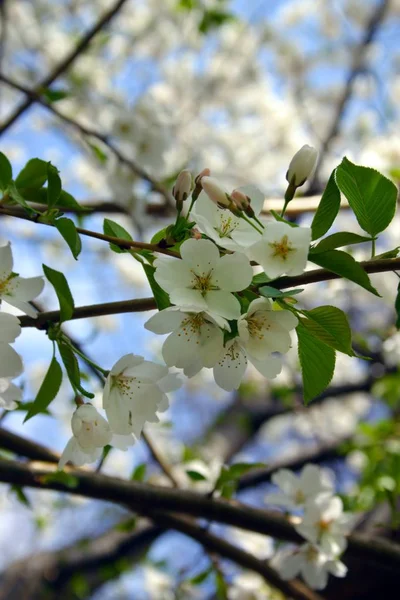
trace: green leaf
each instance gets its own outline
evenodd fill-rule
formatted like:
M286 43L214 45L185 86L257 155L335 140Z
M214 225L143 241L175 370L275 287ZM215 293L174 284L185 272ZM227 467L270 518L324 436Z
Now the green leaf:
M28 162L17 177L15 183L18 188L30 188L37 189L42 187L47 180L48 172L48 163L40 159L35 158L28 161Z
M371 241L371 238L359 235L354 233L348 232L339 232L331 235L327 237L322 240L314 247L310 249L310 254L314 254L329 251L337 248L354 244L362 243Z
M57 340L58 349L63 363L67 373L70 382L75 393L80 392L84 396L90 399L94 399L94 394L87 391L81 384L81 375L78 361L71 347L66 343L61 340Z
M277 298L282 299L287 297L291 297L300 293L305 290L303 288L299 288L288 290L282 291L272 287L273 286L262 286L258 291L264 296L268 298Z
M12 167L8 159L4 154L0 152L0 190L5 191L12 180Z
M296 329L298 340L298 350L303 382L303 393L305 405L324 391L329 384L334 374L335 362L335 350L318 339L300 323Z
M123 240L133 241L133 239L129 233L121 226L117 223L112 220L108 219L104 219L103 226L103 230L104 234L110 236L119 238ZM125 249L121 248L115 244L110 243L110 249L117 253L121 253L129 251L129 248Z
M107 154L97 145L92 143L88 143L95 156L99 161L99 162L103 164L107 162L108 158Z
M59 172L57 168L50 163L47 163L47 178L48 182L47 191L47 202L49 209L56 205L59 199L61 192L62 187L61 180L59 176Z
M137 466L134 470L131 476L132 481L133 480L140 481L144 481L146 473L147 467L146 463L142 463Z
M213 571L213 567L209 567L201 572L197 575L190 579L189 578L189 583L196 586L202 584L209 576Z
M163 239L167 236L166 235L167 228L164 228L162 229L156 233L154 235L152 238L150 243L153 244L157 244Z
M352 163L345 157L336 170L336 182L340 190L346 197L361 227L373 237L387 228L395 214L398 192L394 183L372 168L359 166Z
M47 408L56 396L60 388L62 380L62 370L56 358L53 356L51 363L36 397L31 407L24 420L24 423L37 414L46 410Z
M15 202L21 206L31 214L35 214L35 212L27 203L25 199L17 188L14 182L10 182L9 186L8 187L8 192L11 199Z
M115 530L123 532L132 532L136 528L137 522L137 518L135 517L131 517L119 523L115 526Z
M155 301L159 310L163 310L164 308L168 308L170 305L169 295L161 288L154 278L155 268L148 264L142 264L148 280L155 299Z
M204 11L203 17L198 27L199 33L206 34L213 29L217 28L221 26L228 21L234 20L235 18L233 14L227 12L217 8L215 9L210 9Z
M19 191L26 201L32 202L40 204L47 204L48 200L47 191L47 187L38 189L27 187L23 188L19 188ZM62 190L58 199L57 205L63 208L81 209L82 213L84 210L74 198L73 196L64 190ZM87 209L87 212L90 213L90 209Z
M395 325L397 329L400 329L400 281L397 288L397 293L395 301L396 318L396 322Z
M74 301L67 281L63 273L55 270L43 264L43 270L46 277L53 286L58 297L60 308L60 322L68 320L72 317L74 310Z
M57 102L66 98L70 96L70 94L67 90L57 89L52 88L54 89L43 87L45 88L41 88L39 93L50 103L52 103Z
M340 192L336 184L335 177L335 169L331 174L311 224L312 236L312 240L322 237L331 227L339 211L341 199Z
M400 246L398 246L398 247L375 256L374 259L377 260L377 259L396 258L399 254L400 250Z
M64 471L60 470L55 472L44 475L42 479L43 483L59 483L64 486L71 489L77 488L79 484L79 479L75 476Z
M331 250L331 251L310 255L309 260L316 264L356 283L365 289L377 296L380 296L377 290L373 287L367 274L351 255L343 251L337 250Z
M22 487L16 484L10 486L10 492L14 493L19 502L26 507L31 509L32 507L31 503L29 499L26 495Z
M301 323L310 333L329 346L350 356L355 356L351 344L351 330L348 322L347 317L343 311L336 307L327 305L329 306L321 306L311 310L302 311L302 315L306 315L306 319L300 319Z
M216 591L216 595L218 600L228 600L228 586L226 581L225 581L223 573L218 569L214 567L215 581Z
M186 473L189 478L193 481L207 481L207 477L204 476L204 475L197 471L193 470L186 470Z
M59 218L53 223L58 230L68 245L75 259L77 259L81 251L82 247L81 239L77 231L75 224L71 219L67 218Z

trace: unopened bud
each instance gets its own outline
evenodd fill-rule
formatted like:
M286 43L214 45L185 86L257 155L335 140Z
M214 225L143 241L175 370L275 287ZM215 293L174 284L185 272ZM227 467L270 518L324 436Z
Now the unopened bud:
M226 191L222 188L218 181L214 178L206 176L203 176L201 180L202 187L205 192L210 199L221 208L228 208L233 203Z
M193 227L190 231L190 234L192 238L197 239L197 240L202 239L202 235L200 231L196 228Z
M208 168L204 168L195 178L195 186L192 195L192 202L196 201L202 190L202 178L210 176L210 169Z
M244 193L239 190L235 190L231 193L231 197L239 210L245 211L249 205L250 203L249 199Z
M188 197L191 191L192 185L192 176L189 170L182 170L179 174L176 180L175 184L173 188L172 193L176 201L177 210L181 212L183 203Z
M312 175L316 167L318 160L318 151L314 148L308 145L304 145L293 157L290 163L286 176L287 182L295 188L302 186Z

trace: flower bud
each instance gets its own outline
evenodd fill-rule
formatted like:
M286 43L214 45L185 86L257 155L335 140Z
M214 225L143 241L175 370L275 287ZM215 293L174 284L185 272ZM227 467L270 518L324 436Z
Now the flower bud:
M302 186L312 175L317 164L318 158L318 151L314 148L308 145L304 145L293 157L290 163L286 176L287 182L295 188Z
M231 197L238 209L244 211L247 209L250 203L249 199L244 193L239 190L235 190L231 193Z
M216 204L221 208L225 208L229 207L232 203L231 199L227 193L220 185L218 181L214 178L206 176L202 176L201 183L203 189L209 198Z
M174 186L172 192L177 204L177 209L180 210L182 209L182 205L189 195L191 191L192 185L192 176L189 170L182 170L179 174L177 178Z
M210 169L208 168L204 168L195 178L195 186L192 195L192 202L196 201L202 190L202 178L206 176L206 177L210 176Z

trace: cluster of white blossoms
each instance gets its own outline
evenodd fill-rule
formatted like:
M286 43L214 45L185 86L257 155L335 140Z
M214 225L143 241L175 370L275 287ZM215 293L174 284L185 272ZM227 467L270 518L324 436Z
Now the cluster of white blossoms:
M193 219L198 228L194 238L185 240L180 247L181 260L162 255L154 261L156 281L169 295L172 306L161 311L146 321L145 328L157 334L169 334L162 348L162 354L167 366L180 368L188 378L192 377L203 368L212 368L216 383L225 390L231 391L239 387L249 361L267 379L275 378L282 370L282 357L291 347L290 332L299 324L296 316L289 310L276 309L268 298L260 297L250 289L251 297L239 294L251 286L253 275L252 259L261 265L268 279L272 280L282 275L299 275L305 270L311 238L311 229L306 227L292 227L284 221L271 221L264 223L259 219L265 197L255 186L246 186L229 193L205 169L196 179L192 191L192 178L187 170L179 175L173 191L179 212L183 203L192 193ZM295 189L304 183L314 168L318 155L314 149L303 147L293 159L288 172L289 187Z
M12 379L21 375L24 367L20 356L11 345L21 333L20 323L17 317L1 310L0 315L0 407L9 410L15 409L22 396L21 389L13 383ZM0 247L0 305L2 300L31 316L36 318L36 311L29 302L40 294L44 285L43 277L23 278L13 272L13 260L10 242L6 245Z
M280 488L281 492L271 493L267 495L265 499L267 503L281 506L287 511L295 511L298 522L295 526L296 531L305 539L305 543L296 549L284 549L275 556L272 563L283 579L289 580L300 574L312 589L323 589L327 584L329 574L339 577L345 577L348 568L338 559L347 547L346 537L355 523L355 517L352 513L344 512L342 500L334 494L333 475L330 470L313 465L308 463L298 476L286 469L281 469L272 476L272 482ZM298 511L302 511L302 517L297 517Z

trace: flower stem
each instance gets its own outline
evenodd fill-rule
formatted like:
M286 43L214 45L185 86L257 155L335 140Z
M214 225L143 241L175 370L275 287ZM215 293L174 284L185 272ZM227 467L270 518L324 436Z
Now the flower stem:
M262 229L265 229L265 227L263 223L254 215L253 219L254 217L254 219L257 223Z
M290 200L285 200L285 202L282 210L280 216L283 217L284 217L285 212L288 204L289 204Z
M64 341L69 345L74 352L78 355L88 364L89 364L95 369L104 375L104 377L108 377L109 371L104 369L101 367L96 363L90 359L82 352L74 346L71 342L68 337L64 336L63 337Z
M243 214L241 216L242 220L243 219L250 225L259 233L262 235L263 232L249 219Z
M189 209L186 215L186 219L188 220L192 209L196 200L197 199L192 197L191 203L189 207Z
M374 258L375 256L376 250L375 239L374 237L371 241L371 258Z

